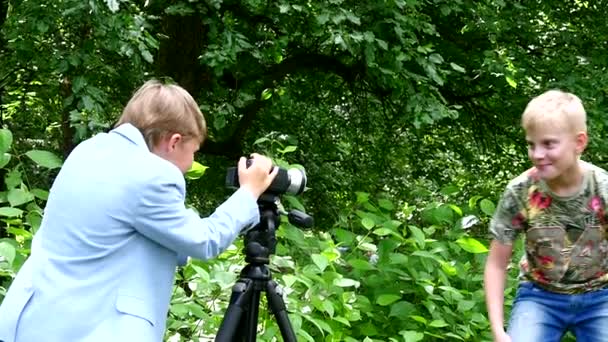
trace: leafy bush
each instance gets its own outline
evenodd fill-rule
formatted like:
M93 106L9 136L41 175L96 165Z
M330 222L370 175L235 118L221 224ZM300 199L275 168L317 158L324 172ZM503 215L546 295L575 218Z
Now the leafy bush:
M2 222L2 229L0 229L0 299L4 298L10 283L25 260L30 253L30 245L33 236L41 224L44 204L48 197L48 191L40 188L31 188L29 181L31 176L42 174L61 167L62 162L53 152L35 149L22 153L16 150L13 145L13 135L9 129L0 129L0 174L4 183L3 189L0 193L0 222Z
M316 227L314 231L303 231L285 221L277 232L278 241L277 252L270 262L274 277L283 288L290 319L300 341L412 341L453 340L469 341L492 340L486 315L482 281L484 264L487 250L484 243L472 237L462 225L464 215L486 216L479 204L487 211L494 206L488 201L473 201L463 209L453 204L432 203L420 211L406 203L398 207L386 198L373 199L368 193L357 193L357 198L351 207L342 209L339 221L332 227ZM203 337L212 337L218 328L230 298L230 290L243 264L242 241L237 241L236 245L217 259L207 263L192 262L180 271L170 313L168 339L172 341L188 341ZM275 341L280 334L275 319L266 311L263 298L258 328L260 341ZM513 266L505 302L510 303L514 292L516 270Z

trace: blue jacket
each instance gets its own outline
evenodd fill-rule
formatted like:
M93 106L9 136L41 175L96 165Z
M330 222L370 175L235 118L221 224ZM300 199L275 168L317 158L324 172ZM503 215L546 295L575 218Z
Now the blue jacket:
M232 243L241 230L259 222L259 214L255 198L247 190L239 189L209 217L201 219L197 214L185 207L185 179L176 166L150 152L139 130L128 123L108 133L100 134L78 145L66 160L51 188L41 227L33 239L31 254L14 280L0 307L0 340L7 342L109 342L162 341L179 253L204 260L216 256Z

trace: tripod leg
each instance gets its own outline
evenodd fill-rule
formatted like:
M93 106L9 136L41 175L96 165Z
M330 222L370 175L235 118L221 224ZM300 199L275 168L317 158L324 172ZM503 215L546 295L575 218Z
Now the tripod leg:
M261 289L257 288L260 285L254 285L252 294L249 298L250 302L249 305L249 309L247 313L245 331L245 337L244 341L249 342L254 342L256 341L258 321L259 309L260 293Z
M237 328L242 328L243 317L243 313L249 309L253 292L253 281L249 279L240 279L233 287L229 305L227 309L217 334L215 340L217 342L230 342L234 341L235 332L237 331Z
M277 289L277 283L271 280L266 283L266 294L269 306L275 317L283 338L284 342L297 342L296 337L288 317L285 305L281 293Z

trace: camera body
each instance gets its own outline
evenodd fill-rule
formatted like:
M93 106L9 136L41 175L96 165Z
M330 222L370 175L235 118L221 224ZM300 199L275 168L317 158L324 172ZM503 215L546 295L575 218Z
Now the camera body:
M302 194L306 186L306 180L307 182L305 171L297 168L286 169L275 166L273 167L278 168L278 174L264 193L278 196L286 193L296 195ZM238 167L231 167L227 169L226 180L226 187L233 188L237 188L240 186L238 176ZM247 167L249 167L253 161L249 158L246 163Z

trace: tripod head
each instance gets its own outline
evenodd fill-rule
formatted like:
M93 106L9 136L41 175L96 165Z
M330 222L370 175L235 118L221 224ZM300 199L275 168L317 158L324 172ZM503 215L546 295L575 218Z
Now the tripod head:
M270 255L275 253L276 245L276 230L280 224L280 214L286 214L290 223L300 227L310 228L313 224L313 218L310 216L298 210L293 210L288 213L279 210L277 205L279 196L265 193L258 198L258 204L260 215L260 222L246 233L244 240L246 259L248 263L256 265L264 264L268 264Z

